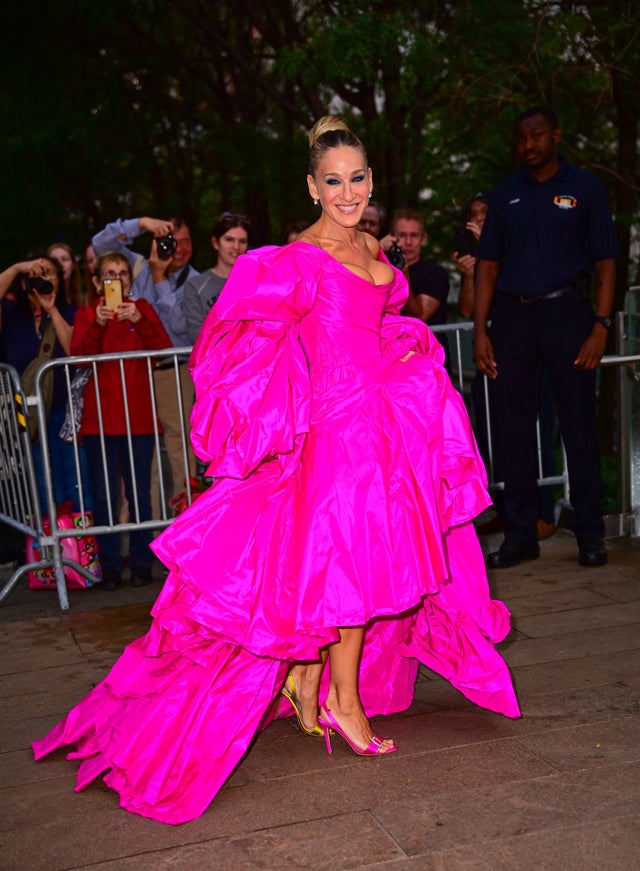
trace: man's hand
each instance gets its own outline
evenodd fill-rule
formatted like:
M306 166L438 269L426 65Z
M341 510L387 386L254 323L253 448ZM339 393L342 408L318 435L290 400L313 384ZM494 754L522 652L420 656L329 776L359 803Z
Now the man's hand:
M397 244L397 238L391 234L387 234L379 240L380 247L386 252L387 252L392 248L394 244Z
M459 256L457 251L453 253L453 257L456 263L458 270L464 275L470 278L473 278L475 269L476 259L473 255L467 255Z
M173 232L174 227L171 221L169 221L147 217L141 217L138 222L141 229L147 232L152 233L154 237L162 237L168 235Z
M151 250L148 262L154 283L157 283L161 281L166 277L168 269L174 258L165 259L161 259L158 254L155 238L152 242Z
M607 335L607 329L601 324L596 322L591 333L581 347L573 365L576 369L583 370L592 370L598 367L605 350Z
M485 375L492 379L496 379L498 375L498 369L495 360L493 346L486 332L482 332L474 331L474 357L479 370Z

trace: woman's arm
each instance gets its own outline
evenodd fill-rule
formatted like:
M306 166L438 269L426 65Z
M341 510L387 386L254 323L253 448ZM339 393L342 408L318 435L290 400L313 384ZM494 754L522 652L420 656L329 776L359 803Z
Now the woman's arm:
M56 304L56 299L54 294L42 295L34 291L34 294L38 300L43 311L47 313L50 317L56 333L57 338L66 355L70 355L71 342L73 329L72 325L66 321Z
M0 273L0 300L4 297L15 279L21 274L24 274L33 277L41 275L48 271L49 265L45 260L38 259L36 260L17 262Z

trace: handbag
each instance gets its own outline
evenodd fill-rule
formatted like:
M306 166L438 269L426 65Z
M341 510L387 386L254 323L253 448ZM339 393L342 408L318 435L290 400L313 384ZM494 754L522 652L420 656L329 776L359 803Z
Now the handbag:
M82 421L84 404L84 394L86 386L90 379L92 374L92 368L84 368L76 371L71 382L69 398L66 409L64 420L58 434L65 442L72 443L75 441L80 430Z
M31 361L20 376L23 391L26 396L32 395L34 391L35 376L38 369L45 363L52 358L55 349L56 335L53 324L50 319L45 326L40 341L36 357ZM40 381L42 399L47 418L51 408L54 386L54 369L49 369ZM26 425L32 442L36 442L39 438L37 407L27 405L25 409Z
M94 535L86 535L78 537L61 538L61 548L63 556L74 560L93 575L96 580L90 581L70 566L64 566L64 573L68 589L85 589L102 580L102 571L99 559L97 541ZM82 514L71 510L71 503L65 503L59 507L58 518L58 529L88 528L94 524L91 512L84 511L84 525ZM56 589L55 569L51 566L28 572L28 586L30 590L43 589ZM37 540L29 536L26 540L26 562L37 562L42 558ZM50 526L48 518L45 514L42 519L44 535L50 535Z

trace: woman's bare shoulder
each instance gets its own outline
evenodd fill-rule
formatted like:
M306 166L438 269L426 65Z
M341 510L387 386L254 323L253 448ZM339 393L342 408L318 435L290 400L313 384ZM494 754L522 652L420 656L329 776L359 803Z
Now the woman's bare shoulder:
M379 254L380 250L380 246L379 242L375 237L368 233L364 232L362 234L365 240L365 243L371 255L374 259L378 259Z

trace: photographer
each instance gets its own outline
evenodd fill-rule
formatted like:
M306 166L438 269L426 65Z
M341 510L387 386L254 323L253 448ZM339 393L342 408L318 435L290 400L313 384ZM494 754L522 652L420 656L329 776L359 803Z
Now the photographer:
M126 258L132 270L134 280L132 292L153 306L170 338L172 347L183 347L191 344L187 330L183 302L184 286L187 280L198 273L190 264L193 251L191 235L187 222L181 218L173 216L165 219L146 217L114 221L94 236L91 242L97 256L116 251ZM179 364L182 404L182 409L177 400L175 371L172 360L158 366L154 375L156 388L158 412L162 425L172 479L172 487L165 487L165 495L169 498L183 487L186 474L183 450L182 427L182 415L188 426L193 403L194 390L185 358ZM132 251L128 246L143 233L151 233L153 237L148 259ZM153 488L154 518L162 517L158 488ZM195 467L190 440L187 440L188 475L194 475Z
M449 279L447 271L440 265L422 258L420 253L428 240L425 222L421 214L411 209L403 209L395 212L392 217L390 234L381 239L381 245L392 263L400 268L404 268L409 281L410 296L402 312L406 316L417 317L430 326L445 324L447 320L447 302L449 291ZM440 333L435 335L444 348L446 357L446 364L449 371L449 354L446 334ZM401 252L405 265L400 265L396 259Z
M0 273L0 337L2 348L1 359L22 375L36 357L43 361L68 356L70 348L75 307L65 301L63 273L57 261L47 255L15 263ZM57 503L71 501L77 506L76 478L73 447L60 439L58 434L65 415L66 401L66 384L63 368L56 368L53 373L47 431L54 481L54 489ZM34 459L41 503L44 507L46 502L40 445L37 441L34 445ZM25 385L25 390L30 393L31 385Z

